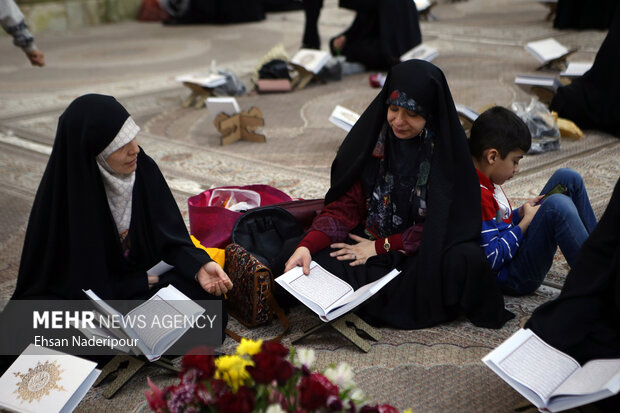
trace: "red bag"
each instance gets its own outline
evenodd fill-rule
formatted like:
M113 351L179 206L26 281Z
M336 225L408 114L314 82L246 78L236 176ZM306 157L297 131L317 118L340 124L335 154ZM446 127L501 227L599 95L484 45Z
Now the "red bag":
M245 186L228 186L210 189L188 199L188 207L190 227L190 233L199 240L202 245L206 247L224 249L231 241L231 233L234 225L237 220L242 214L242 212L235 212L220 206L209 206L209 200L214 189L240 189L251 190L259 193L261 197L261 202L260 206L264 206L282 202L291 201L291 197L278 189L267 185L249 185Z

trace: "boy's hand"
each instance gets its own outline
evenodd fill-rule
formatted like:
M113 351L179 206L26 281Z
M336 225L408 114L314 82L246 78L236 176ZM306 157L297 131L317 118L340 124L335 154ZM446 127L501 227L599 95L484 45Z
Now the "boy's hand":
M521 229L523 233L525 233L531 222L533 218L539 209L541 205L532 205L527 201L521 208L523 211L523 216L521 220L518 225Z
M527 204L531 206L537 206L542 198L544 197L544 195L540 195L538 196L528 200L524 205ZM520 218L523 218L524 216L524 208L522 207L518 209Z

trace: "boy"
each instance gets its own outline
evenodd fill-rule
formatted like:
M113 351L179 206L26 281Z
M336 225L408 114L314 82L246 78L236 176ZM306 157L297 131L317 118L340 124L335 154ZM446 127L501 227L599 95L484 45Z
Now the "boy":
M470 152L480 180L482 212L481 245L504 293L512 295L530 294L540 286L551 266L558 245L572 268L582 244L595 227L596 222L582 178L577 172L569 169L559 169L554 173L538 196L529 200L513 211L501 185L519 171L519 162L530 148L531 136L527 126L516 114L505 108L496 106L486 111L477 118L471 129ZM559 184L564 184L565 192L551 195L541 203L542 197Z

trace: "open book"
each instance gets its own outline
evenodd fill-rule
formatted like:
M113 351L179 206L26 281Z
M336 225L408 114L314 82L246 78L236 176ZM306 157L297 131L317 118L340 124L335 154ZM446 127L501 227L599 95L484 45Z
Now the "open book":
M187 74L178 76L174 79L178 82L183 83L191 83L196 84L200 86L210 88L214 88L226 84L226 77L223 75L215 73L210 73L205 75L195 74Z
M571 357L547 344L529 329L520 329L503 343L487 355L481 360L505 381L542 411L556 412L587 404L617 394L620 390L620 359L610 359L592 360L581 366Z
M105 326L101 321L97 323L98 329L91 329L87 332L81 330L87 336L104 334L108 336L112 335L121 339L126 339L121 343L126 343L134 354L144 354L150 362L156 360L167 350L186 332L192 327L192 321L202 314L205 310L173 286L171 285L161 289L150 298L126 314L122 314L96 295L92 290L85 290L86 295L93 301L98 313L102 315L105 322Z
M401 62L412 59L417 59L424 60L430 62L438 56L438 50L430 46L424 44L420 44L401 55L400 60Z
M292 64L303 67L305 69L309 72L316 74L318 74L320 71L330 59L330 55L329 52L325 51L310 49L304 49L302 48L296 53L290 61Z
M560 76L569 77L580 77L585 73L592 68L594 62L590 61L591 62L569 62L566 69L560 73Z
M537 75L519 75L515 77L514 82L517 85L527 93L531 93L533 88L540 88L548 90L555 93L562 84L555 76Z
M368 299L401 272L395 269L376 281L365 285L354 291L352 286L326 270L313 260L310 265L310 275L304 275L301 267L296 267L275 279L281 286L318 315L322 321L330 321L350 311Z
M100 370L96 369L97 363L47 348L30 344L0 378L0 407L19 412L70 412L74 410L100 374Z
M537 59L541 63L545 64L554 60L559 59L570 54L570 51L563 45L553 38L548 38L542 40L529 42L525 45L525 49Z
M348 132L353 126L359 118L361 116L355 112L340 105L336 105L330 116L329 121Z

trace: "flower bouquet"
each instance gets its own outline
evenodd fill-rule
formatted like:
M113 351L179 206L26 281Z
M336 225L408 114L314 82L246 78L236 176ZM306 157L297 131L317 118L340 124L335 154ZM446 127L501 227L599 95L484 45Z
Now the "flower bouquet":
M145 393L150 408L157 413L198 412L264 412L271 413L329 411L339 412L390 413L399 411L390 405L367 405L363 392L355 387L352 369L345 363L327 368L322 374L309 370L315 360L314 351L309 349L290 350L277 342L242 340L234 354L215 357L207 354L205 348L195 349L184 356L181 363L180 383L160 389L148 378L149 389Z

